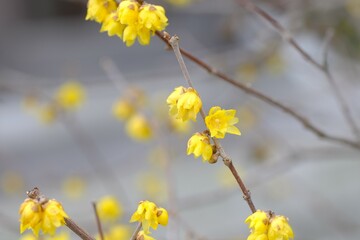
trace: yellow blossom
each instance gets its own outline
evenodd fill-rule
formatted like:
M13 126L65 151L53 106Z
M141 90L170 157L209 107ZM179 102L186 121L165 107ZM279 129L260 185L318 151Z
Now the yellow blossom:
M36 236L38 236L42 223L43 213L41 207L41 206L37 201L33 199L27 198L21 205L19 210L20 218L20 233L22 233L27 229L31 229Z
M137 24L138 23L138 19L140 4L135 0L123 0L119 5L117 11L118 16L121 24L125 24L131 26L133 26Z
M110 13L116 10L117 6L117 5L115 0L89 0L87 6L87 11L86 20L95 20L95 21L100 23L104 21Z
M115 12L113 12L108 15L104 21L100 30L100 32L105 32L105 30L108 34L108 36L112 36L116 35L120 38L122 38L124 29L125 29L126 25L121 24L118 18L118 14Z
M62 232L53 236L48 237L44 240L70 240L70 236L68 232Z
M77 199L83 196L84 192L85 192L86 182L82 178L75 176L67 178L64 182L63 181L62 188L64 193L68 198L73 199Z
M21 236L19 240L38 240L38 238L32 233L27 233L29 234L25 234Z
M156 230L158 226L158 224L166 226L168 222L168 214L166 210L162 208L158 208L155 203L148 201L141 201L139 204L137 209L130 219L130 222L134 222L137 221L142 223L142 227L145 234L149 234L150 233L149 229L150 227Z
M68 217L64 211L61 204L55 200L44 200L40 198L32 199L34 198L27 198L21 205L19 210L20 218L20 233L22 233L27 229L31 229L37 237L41 229L44 234L50 233L48 234L53 235L58 227L65 224L64 218Z
M268 236L269 240L288 240L294 238L294 234L292 229L288 222L287 218L286 218L283 216L274 216L271 220L268 232Z
M114 221L116 220L122 215L123 211L121 204L119 203L115 197L111 196L105 196L99 200L97 204L97 208L98 214L101 220L106 221Z
M139 231L139 232L136 237L136 240L156 240L156 239L144 233L144 231Z
M69 81L64 84L59 88L57 93L56 96L56 100L59 105L65 109L73 109L77 107L82 103L84 99L85 93L83 86L78 82L74 81Z
M209 137L206 134L197 132L190 138L187 144L187 155L190 155L192 152L196 158L200 156L201 155L203 159L203 161L208 161L211 159L213 152L212 146L211 146Z
M165 11L163 7L157 5L149 4L144 4L141 8L139 15L139 23L149 30L153 31L152 32L164 30L167 25L168 20L166 16L165 15Z
M114 103L112 110L113 115L118 119L121 120L125 120L130 118L136 111L134 104L126 99L120 99Z
M247 240L269 240L268 235L265 233L260 233L254 232L252 233L248 236Z
M236 112L237 111L233 109L227 110L221 109L220 107L216 106L211 108L208 115L205 119L206 125L210 132L212 138L213 137L220 138L224 138L226 134L227 133L239 135L241 135L241 134L238 128L234 126L238 121L238 117L235 117Z
M202 102L196 90L192 88L177 87L169 96L167 99L167 104L169 105L170 109L169 113L179 119L186 121L190 119L194 121L196 121L196 117L202 106Z
M173 130L178 133L188 133L191 129L192 126L191 125L189 121L187 121L185 122L180 119L175 118L174 116L170 116L169 118L170 124L170 129Z
M149 172L145 174L142 174L138 180L138 186L143 193L145 193L145 196L154 199L160 200L164 199L166 187L164 179L160 178L159 176L154 173Z
M57 228L65 224L65 222L64 218L68 218L67 214L64 211L61 204L54 199L52 199L42 205L43 212L41 228L44 234L49 233L50 235L54 235Z
M131 229L127 226L118 224L118 225L113 226L110 230L110 231L107 236L106 240L115 240L130 239L131 237Z
M131 137L136 140L148 140L152 135L152 130L150 125L146 118L139 114L132 116L128 121L125 127L126 129L127 134Z
M248 217L245 221L245 223L247 223L252 230L252 232L261 233L267 233L269 222L269 217L268 213L265 212L260 210L257 210L257 211Z
M56 106L53 104L45 104L47 105L40 106L37 112L37 116L42 123L48 124L52 123L56 120L57 116L58 115Z

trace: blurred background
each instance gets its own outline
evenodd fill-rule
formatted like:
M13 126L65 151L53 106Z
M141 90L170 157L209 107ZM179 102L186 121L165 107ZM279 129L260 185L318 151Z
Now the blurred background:
M123 210L116 221L103 226L109 232L114 224L121 224L131 232L135 225L127 223L139 200L151 200L170 210L170 225L152 232L157 239L204 239L215 240L246 239L249 232L244 222L250 212L231 174L221 161L211 165L186 154L186 142L194 132L205 130L201 120L185 126L168 119L166 98L175 87L186 84L172 51L166 51L163 42L154 37L150 45L145 47L136 43L128 49L118 37L108 37L106 33L99 33L100 24L85 20L87 1L73 0L0 0L0 239L19 239L18 207L26 196L26 191L38 186L44 194L61 202L69 215L92 234L97 235L96 223L91 203L109 195L115 197ZM236 109L242 136L229 135L222 142L251 191L256 207L289 217L296 239L360 239L360 222L358 218L360 195L360 151L349 147L320 139L290 116L212 76L187 60L188 67L195 86L202 97L205 112L213 105ZM242 8L235 0L218 1L214 0L148 1L164 6L169 20L168 33L180 35L180 45L192 53L235 79L264 93L292 108L329 134L354 139L324 74L308 63L265 22ZM289 30L302 47L321 63L328 32L334 33L328 47L328 63L359 127L360 65L360 0L273 0L263 1L253 1L267 11ZM138 103L138 109L152 127L152 133L145 137L132 134L128 122L123 119L119 99ZM76 82L83 95L81 103L76 109L59 112L51 107L52 99L68 81ZM59 232L70 232L64 227Z

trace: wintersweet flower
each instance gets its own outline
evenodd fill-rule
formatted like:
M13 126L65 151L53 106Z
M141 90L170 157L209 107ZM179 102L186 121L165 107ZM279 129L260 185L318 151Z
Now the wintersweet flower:
M152 31L152 32L164 30L168 23L168 19L165 14L165 9L161 6L150 4L144 4L141 8L139 15L139 23L145 27L147 29Z
M249 226L249 228L253 231L251 232L262 233L267 233L268 228L269 224L269 217L268 213L265 212L260 210L257 210L257 211L248 217L245 221Z
M108 34L108 36L112 36L116 35L120 38L122 38L124 29L125 29L126 25L121 24L118 18L118 14L115 12L113 12L109 14L103 22L100 32L107 32Z
M294 238L294 234L291 227L288 222L287 218L283 216L276 215L272 212L267 212L258 210L248 217L245 221L249 226L251 230L251 234L248 236L247 240L288 240Z
M123 0L125 1L121 1L118 7L117 12L119 19L121 24L125 24L131 26L133 26L137 24L138 23L138 19L140 4L135 0Z
M116 1L114 0L89 0L87 6L87 14L85 19L88 20L94 20L97 22L101 23L106 19L109 14L110 13L116 10L117 6Z
M159 224L164 226L167 225L168 221L168 215L167 211L163 208L158 208L155 203L148 201L141 201L139 204L137 209L130 219L130 222L134 222L137 221L142 223L142 227L145 234L149 234L150 233L149 228L150 230L150 227L156 230Z
M20 233L23 233L26 229L31 229L34 234L38 236L40 229L45 234L54 235L57 228L65 224L65 218L68 218L60 203L54 199L49 200L40 194L39 190L35 187L33 190L27 193L29 197L22 203L19 209L20 219Z
M211 158L213 154L213 149L210 143L210 139L209 138L206 134L197 132L190 138L187 144L187 155L190 155L192 152L196 158L202 155L203 161L209 161Z
M182 121L186 121L190 119L194 121L196 121L196 117L202 106L202 102L196 90L190 87L186 89L186 88L180 86L180 87L175 88L173 92L171 93L167 99L167 104L169 105L170 109L169 113L174 116L178 119L182 119Z
M41 228L44 234L50 233L48 234L53 235L54 235L57 228L65 224L65 222L64 218L68 218L67 214L64 211L61 204L54 199L47 201L46 203L42 205L43 213L42 220L42 224Z
M237 135L241 135L241 134L238 128L234 126L238 121L238 117L235 117L236 112L237 111L233 109L227 110L219 108L221 107L215 106L210 109L208 116L206 116L205 121L206 125L210 132L211 137L220 138L224 138L227 132L228 133Z
M270 220L270 224L268 232L268 236L269 240L288 240L294 238L294 234L292 229L288 222L288 220L286 217L282 216L275 216Z
M136 140L148 140L152 135L152 129L149 123L145 117L139 114L132 116L128 121L125 127L125 129L128 135L132 138Z
M118 119L121 120L126 120L133 116L136 111L136 109L133 103L126 99L120 99L114 103L112 110L113 115Z
M83 87L79 82L73 81L69 81L62 85L58 90L56 96L56 102L57 102L59 106L63 107L65 109L73 109L81 105L84 100L85 96L85 92Z
M99 200L96 205L97 207L97 211L100 219L104 221L114 221L116 220L122 215L123 211L121 204L119 203L115 197L111 196L105 196Z

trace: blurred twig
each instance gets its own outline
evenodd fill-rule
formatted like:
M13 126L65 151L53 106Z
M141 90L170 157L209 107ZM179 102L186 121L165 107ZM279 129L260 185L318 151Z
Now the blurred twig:
M237 0L238 3L250 12L255 14L275 28L285 41L289 43L304 59L324 74L328 81L335 97L349 126L359 142L360 140L360 131L355 122L352 116L348 105L344 97L340 91L339 87L334 78L328 67L327 60L322 64L317 61L308 53L301 47L293 37L278 21L265 11L256 5L250 0Z
M100 219L97 208L97 206L96 202L92 202L92 204L94 211L95 216L98 230L100 238L100 240L104 240L104 237L102 225Z

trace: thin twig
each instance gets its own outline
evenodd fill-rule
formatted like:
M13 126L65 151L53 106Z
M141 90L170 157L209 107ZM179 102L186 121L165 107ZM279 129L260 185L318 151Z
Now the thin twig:
M75 223L72 219L68 218L64 218L66 226L71 230L78 236L82 239L85 240L94 240L96 239L91 236L84 230Z
M219 140L215 138L212 138L220 154L220 155L223 159L224 164L228 167L231 172L236 180L240 188L243 193L244 199L247 202L250 209L253 213L257 210L256 209L252 201L251 197L250 192L246 187L240 176L237 171L232 162L231 158L227 155L225 151L221 145ZM181 54L179 44L179 38L176 36L174 36L170 38L169 42L173 50L178 61L182 72L189 86L193 88L193 85L188 71L184 61ZM205 118L206 116L203 109L201 107L200 112L202 117L205 123Z
M250 12L251 12L267 22L273 27L274 27L281 36L286 41L307 61L324 74L328 81L335 97L347 122L353 133L357 137L358 143L360 140L360 131L356 124L354 119L351 114L349 107L344 97L341 93L337 84L332 74L329 69L328 64L322 64L317 61L300 46L292 36L278 21L265 11L256 5L250 0L237 0L240 5L241 5Z
M104 240L104 237L103 230L99 215L97 209L97 207L96 202L92 202L92 204L94 211L96 219L97 226L100 238L100 240Z
M131 240L136 240L137 238L137 236L140 231L142 226L141 221L136 228L133 234L130 239Z
M331 135L325 132L317 127L311 122L306 118L298 113L294 110L287 106L262 93L235 80L218 70L209 65L200 59L196 57L187 51L179 47L181 54L211 74L233 85L242 90L248 94L253 96L281 110L287 114L291 116L301 123L304 127L312 132L319 137L327 140L333 142L338 143L352 147L360 150L360 145L358 142L345 138ZM159 32L155 34L169 46L171 47L169 35Z

